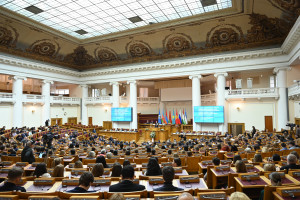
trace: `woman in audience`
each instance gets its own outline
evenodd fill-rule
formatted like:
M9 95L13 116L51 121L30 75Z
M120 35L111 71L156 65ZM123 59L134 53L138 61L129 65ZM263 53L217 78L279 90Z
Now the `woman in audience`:
M241 156L239 155L235 155L233 158L233 164L235 164L237 160L242 160Z
M117 162L115 163L114 164L112 168L112 170L111 177L120 177L121 176L122 168L121 164Z
M174 167L180 167L181 165L181 159L179 158L174 158L172 165Z
M78 160L78 161L75 162L74 167L75 168L83 168L83 166L82 162Z
M254 163L257 163L262 162L262 158L261 154L255 154L253 160Z
M280 155L276 154L273 154L272 159L273 162L277 162L281 161L281 159Z
M37 179L38 178L42 177L47 178L52 176L48 173L47 172L46 164L44 163L41 163L37 164L37 165L33 174L33 177L34 175Z
M270 182L271 180L271 185L274 186L282 186L281 177L280 173L276 172L272 172L269 176ZM264 190L262 190L260 194L259 200L264 200Z
M98 156L96 159L96 163L102 163L102 164L104 168L109 168L107 164L106 163L105 157L103 156Z
M236 170L236 172L239 173L247 173L246 165L245 164L242 160L238 160L238 162L237 160L235 164Z
M250 199L245 193L239 192L235 192L230 195L229 200L250 200Z
M60 164L56 166L53 171L52 176L53 177L64 177L64 166L61 164Z
M269 164L265 164L263 168L265 172L266 171L276 171L276 168L274 164L272 163L267 163Z
M123 166L123 167L127 165L130 165L130 161L126 159L125 161L124 159Z
M162 172L157 159L158 158L152 157L150 158L149 159L147 166L147 171L145 173L146 176L153 176L162 175Z
M56 167L57 165L61 164L62 160L61 158L55 158L52 163L52 168Z
M104 168L102 163L96 163L92 169L92 175L93 173L94 177L98 177L102 176L104 172Z

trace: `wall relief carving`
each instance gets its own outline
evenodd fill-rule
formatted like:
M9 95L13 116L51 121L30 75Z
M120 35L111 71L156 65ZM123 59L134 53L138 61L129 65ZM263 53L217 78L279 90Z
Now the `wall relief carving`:
M127 44L125 48L128 56L130 58L135 58L147 56L151 56L155 54L154 53L151 47L146 42L139 40L134 40L128 43Z
M119 60L119 58L117 54L113 49L106 47L100 47L96 48L94 52L95 56L95 57L100 63L114 61Z
M0 45L11 48L15 48L16 47L16 43L18 39L19 35L15 28L14 28L11 26L6 24L0 23Z
M43 56L52 57L56 57L60 49L60 48L59 44L55 41L52 41L48 39L42 39L44 40L39 40L35 42L25 51L36 54Z
M162 42L163 44L163 49L164 53L169 52L179 52L183 51L196 49L196 47L193 42L190 36L187 35L183 33L173 33L171 34L166 36Z
M271 2L273 6L282 8L283 9L293 14L300 15L300 0L269 0L269 2Z
M74 48L74 52L65 56L64 61L65 62L69 64L71 64L79 66L87 65L91 65L96 63L95 59L90 55L88 54L86 49L82 46L78 46L75 50Z

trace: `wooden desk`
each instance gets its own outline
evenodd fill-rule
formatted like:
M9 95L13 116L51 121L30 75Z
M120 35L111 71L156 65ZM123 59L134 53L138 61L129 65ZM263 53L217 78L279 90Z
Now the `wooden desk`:
M107 136L109 137L118 138L118 140L123 141L130 141L135 140L137 142L139 139L139 132L130 132L114 131L99 131L98 134Z
M109 192L109 189L110 185L100 185L102 186L98 185L100 186L89 186L91 187L87 190L89 191L93 191L97 192L98 191L105 192ZM63 192L65 192L73 189L77 186L64 186L63 187L62 182L58 182L59 184L56 190L56 191ZM112 180L111 185L117 184L119 182L117 181L113 181Z
M285 174L285 178L282 179L282 185L300 185L300 182L296 179L287 174ZM271 185L271 182L268 178L264 177L267 179L265 179L268 184Z
M24 187L26 190L26 192L46 192L44 193L56 192L59 186L60 184L61 186L61 182L55 182L55 184L53 185L47 185L39 186L33 185L33 181L27 181L27 182L24 186Z
M260 173L260 171L258 168L257 169L255 165L254 168L251 168L246 171L249 173ZM236 167L231 167L231 169L235 172L233 173L238 173L236 171Z
M273 192L274 200L300 200L300 196L295 196L295 198L289 197L283 197L279 195L276 191Z
M260 178L259 180L245 181L242 180L238 177L234 177L234 178L236 182L236 191L239 191L244 193L251 199L258 198L260 195L261 190L263 190L265 186L266 185L270 185L270 181L264 176L260 176Z
M203 189L208 189L208 188L203 178L200 178L200 182L198 183L190 183L186 184L184 183L180 183L179 179L175 179L173 180L173 184L176 188L177 187L181 188L187 191L188 190L200 188ZM154 189L161 187L164 184L159 184L155 185L149 184L149 181L147 180L142 180L141 179L140 184L145 186L147 191L149 192L154 191Z
M202 172L207 171L207 166L215 166L213 164L209 165L204 165L200 162L199 164L198 162L199 168L199 174L203 173L204 175L204 173Z
M228 183L228 179L229 173L236 173L231 169L228 171L216 171L215 169L211 169L212 173L212 186L214 190L217 186L218 185L220 185L220 183L226 183L226 184Z

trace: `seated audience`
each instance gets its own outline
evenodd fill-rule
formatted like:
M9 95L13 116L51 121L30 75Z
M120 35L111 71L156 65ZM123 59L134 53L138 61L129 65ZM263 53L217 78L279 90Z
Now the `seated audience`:
M181 165L181 159L179 158L174 158L172 165L174 167L180 167Z
M22 177L23 172L22 168L18 167L13 167L13 168L9 170L8 174L7 179L1 187L0 185L0 192L11 191L15 191L26 192L26 189L24 187L18 186L17 185L20 181Z
M236 172L239 173L247 173L247 169L245 163L241 160L237 160L239 161L236 161L235 165L236 169Z
M114 164L112 168L112 170L111 177L120 177L121 176L122 168L121 164L117 162L115 163Z
M96 159L96 163L102 163L103 167L105 168L109 168L107 164L106 163L105 157L101 155L102 156L98 156Z
M163 186L159 187L160 188L155 188L154 191L180 191L184 189L176 187L174 187L172 182L174 178L175 174L174 168L171 166L165 166L162 171L164 182Z
M123 167L129 165L130 165L130 161L128 160L124 160L123 165Z
M53 162L52 163L52 168L53 168L62 163L62 159L60 158L54 158Z
M250 199L245 193L239 192L235 192L230 195L229 200L250 200Z
M300 169L300 165L295 164L297 163L297 157L295 155L291 154L290 153L287 157L287 165L285 166L283 166L279 169L281 170L285 170L286 168L288 174L288 170L291 169Z
M83 168L83 163L82 162L78 160L78 161L75 162L74 167L75 168Z
M281 143L281 147L283 147L279 150L281 151L288 150L285 143Z
M94 177L98 177L102 176L104 172L104 168L102 163L97 163L93 166L92 171L92 175L93 173Z
M233 163L234 165L237 160L242 160L241 156L239 155L235 155L233 158Z
M253 160L254 163L262 162L262 158L261 154L255 154Z
M272 158L273 162L277 162L282 160L281 159L280 155L276 154L273 154Z
M79 185L73 189L66 192L73 193L80 193L95 192L93 191L88 191L88 190L93 182L94 182L94 177L92 173L90 172L84 172L80 177L79 181Z
M272 163L267 163L269 164L265 164L263 168L265 172L266 171L276 171L276 168L274 164Z
M157 158L153 157L149 158L149 160L147 166L147 171L145 173L146 176L155 176L162 175L161 169L158 162Z
M37 165L33 174L33 176L35 176L37 178L43 177L46 178L48 178L52 176L48 173L47 172L46 164L44 163L41 163L37 164Z
M52 176L53 177L64 177L64 166L61 164L60 164L56 166L53 171Z
M272 172L269 176L270 182L271 180L271 185L274 186L281 186L282 184L281 180L281 176L280 173L276 172ZM264 200L264 190L262 190L260 194L259 200Z
M145 190L145 186L133 183L134 175L134 169L131 165L127 165L122 169L122 173L121 178L122 176L122 180L121 182L114 185L111 185L109 188L109 192L125 192L140 191Z
M179 195L177 200L194 200L194 198L190 193L186 192L183 193Z

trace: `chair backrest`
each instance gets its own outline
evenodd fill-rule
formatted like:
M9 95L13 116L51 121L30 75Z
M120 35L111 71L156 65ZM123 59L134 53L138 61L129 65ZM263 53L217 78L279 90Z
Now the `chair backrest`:
M212 188L212 173L211 169L215 167L213 166L207 166L207 184L208 188Z
M199 170L199 164L198 164L200 161L200 157L187 157L186 160L187 170L186 168L187 172L191 173L189 172L198 172Z
M142 198L147 198L147 191L145 190L141 191L129 192L121 192L121 194L123 194L125 196L129 195L127 196L134 195L138 195ZM107 199L109 198L114 194L118 192L105 192L104 194L104 198Z
M85 196L83 197L90 196L99 196L100 199L102 199L104 195L103 196L103 192L99 192L83 193L70 193L62 192L58 192L58 194L59 198L64 199L68 199L72 196Z
M228 195L230 195L234 192L235 188L231 187L226 188L228 189L196 189L196 194L204 192L206 193L207 192L224 192Z
M276 191L276 188L283 187L287 187L285 186L272 186L266 185L264 191L264 199L274 199L274 197L273 192Z
M236 184L235 186L236 182L234 178L234 177L238 177L238 173L229 173L228 176L229 174L228 179L228 187L234 187L235 189L236 186Z

